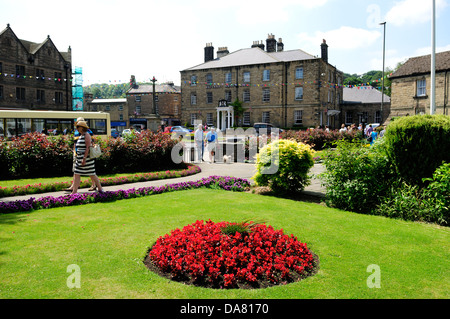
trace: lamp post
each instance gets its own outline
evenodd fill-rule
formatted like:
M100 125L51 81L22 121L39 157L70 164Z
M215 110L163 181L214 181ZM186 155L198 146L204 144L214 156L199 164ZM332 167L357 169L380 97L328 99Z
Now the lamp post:
M380 115L381 119L380 124L383 124L383 116L384 98L384 89L385 83L384 85L384 80L385 74L384 76L385 70L385 44L386 26L386 22L383 22L379 24L382 25L383 25L384 30L383 33L383 60L382 79L382 94L381 109L381 113Z
M153 113L157 115L158 114L156 106L156 102L155 87L155 82L157 81L155 77L153 76L152 80L151 80L153 87Z
M430 114L433 115L436 113L436 108L435 99L436 95L435 84L436 83L435 76L436 67L435 54L436 50L435 39L435 29L436 29L435 25L436 18L435 11L435 0L433 0L432 3L432 23L431 30L432 28L431 41L432 48L431 61L431 87L430 108Z

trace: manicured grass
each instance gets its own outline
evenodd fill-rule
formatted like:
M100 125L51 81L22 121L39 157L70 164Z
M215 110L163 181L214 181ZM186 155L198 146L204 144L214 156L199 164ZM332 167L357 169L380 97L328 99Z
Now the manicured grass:
M336 298L340 299L349 298L450 298L450 276L448 269L450 233L449 228L351 213L328 208L321 205L246 193L236 193L217 190L196 189L108 203L36 211L31 213L0 215L0 298L183 298L231 298L235 299L270 298ZM320 258L320 271L314 276L298 283L258 290L216 290L184 285L160 277L147 269L142 262L147 250L158 237L199 220L228 221L240 221L248 218L263 219L275 228L298 237ZM81 289L67 288L67 266L77 264L81 271ZM367 287L367 266L377 264L381 271L381 289Z

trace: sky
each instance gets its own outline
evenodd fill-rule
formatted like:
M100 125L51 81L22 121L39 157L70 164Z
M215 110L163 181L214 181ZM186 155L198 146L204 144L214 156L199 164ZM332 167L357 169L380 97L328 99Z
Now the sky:
M328 45L329 62L343 72L351 74L362 74L372 70L383 70L383 35L386 35L385 66L392 69L400 62L405 62L408 58L431 53L432 0L400 0L396 1L380 0L223 0L173 0L169 1L139 0L122 1L114 0L0 0L0 32L9 24L19 39L42 43L49 35L58 50L65 52L70 45L72 52L72 66L83 68L83 85L98 83L120 84L127 83L133 74L138 82L148 82L154 75L159 83L173 81L176 85L180 85L180 71L204 63L204 48L207 43L213 43L216 58L218 47L227 47L230 53L245 48L250 48L254 41L266 41L268 34L274 34L276 39L282 38L285 51L300 49L315 56L320 56L320 45L324 38ZM450 0L436 0L436 52L449 51L450 45ZM383 27L380 22L386 22L385 33Z

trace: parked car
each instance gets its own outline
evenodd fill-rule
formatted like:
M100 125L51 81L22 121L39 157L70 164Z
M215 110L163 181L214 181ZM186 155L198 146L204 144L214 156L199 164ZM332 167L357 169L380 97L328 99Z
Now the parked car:
M171 132L174 133L175 133L179 136L181 136L183 137L187 135L193 131L181 126L174 126L171 128Z
M111 129L111 136L114 138L116 138L120 136L120 134L118 130L116 129Z
M267 135L271 134L272 130L277 129L279 133L283 132L283 130L275 127L272 126L274 125L267 123L255 123L254 126L253 126L257 134L260 135L260 129L265 130L265 132L261 130L261 134L265 134Z

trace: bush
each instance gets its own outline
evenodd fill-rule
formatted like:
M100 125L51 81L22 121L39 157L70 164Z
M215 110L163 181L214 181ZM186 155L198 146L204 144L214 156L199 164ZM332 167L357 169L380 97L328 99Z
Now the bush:
M431 178L436 169L444 162L450 162L450 117L443 115L416 115L418 116L405 117L398 119L388 126L385 136L388 155L398 175L410 184L421 185L423 178Z
M324 163L326 170L321 176L323 184L326 188L327 204L341 209L355 212L368 214L374 211L383 198L389 194L391 186L397 182L396 176L385 151L385 145L383 140L379 140L371 147L364 146L360 144L351 143L344 141L340 141L337 145L336 150L329 150L325 152Z
M257 162L256 166L257 172L254 179L257 184L263 186L270 186L273 191L282 193L302 191L310 183L310 179L308 175L309 170L314 164L313 156L314 152L309 145L287 140L278 140L269 144L262 148L257 156Z
M291 130L285 131L280 134L280 139L286 139L293 140L297 142L306 144L311 146L316 151L322 150L326 148L331 147L338 141L342 140L349 141L359 140L362 136L360 131L354 130L351 132L347 132L341 133L336 130L328 132L322 129L310 129L303 131L295 131Z

